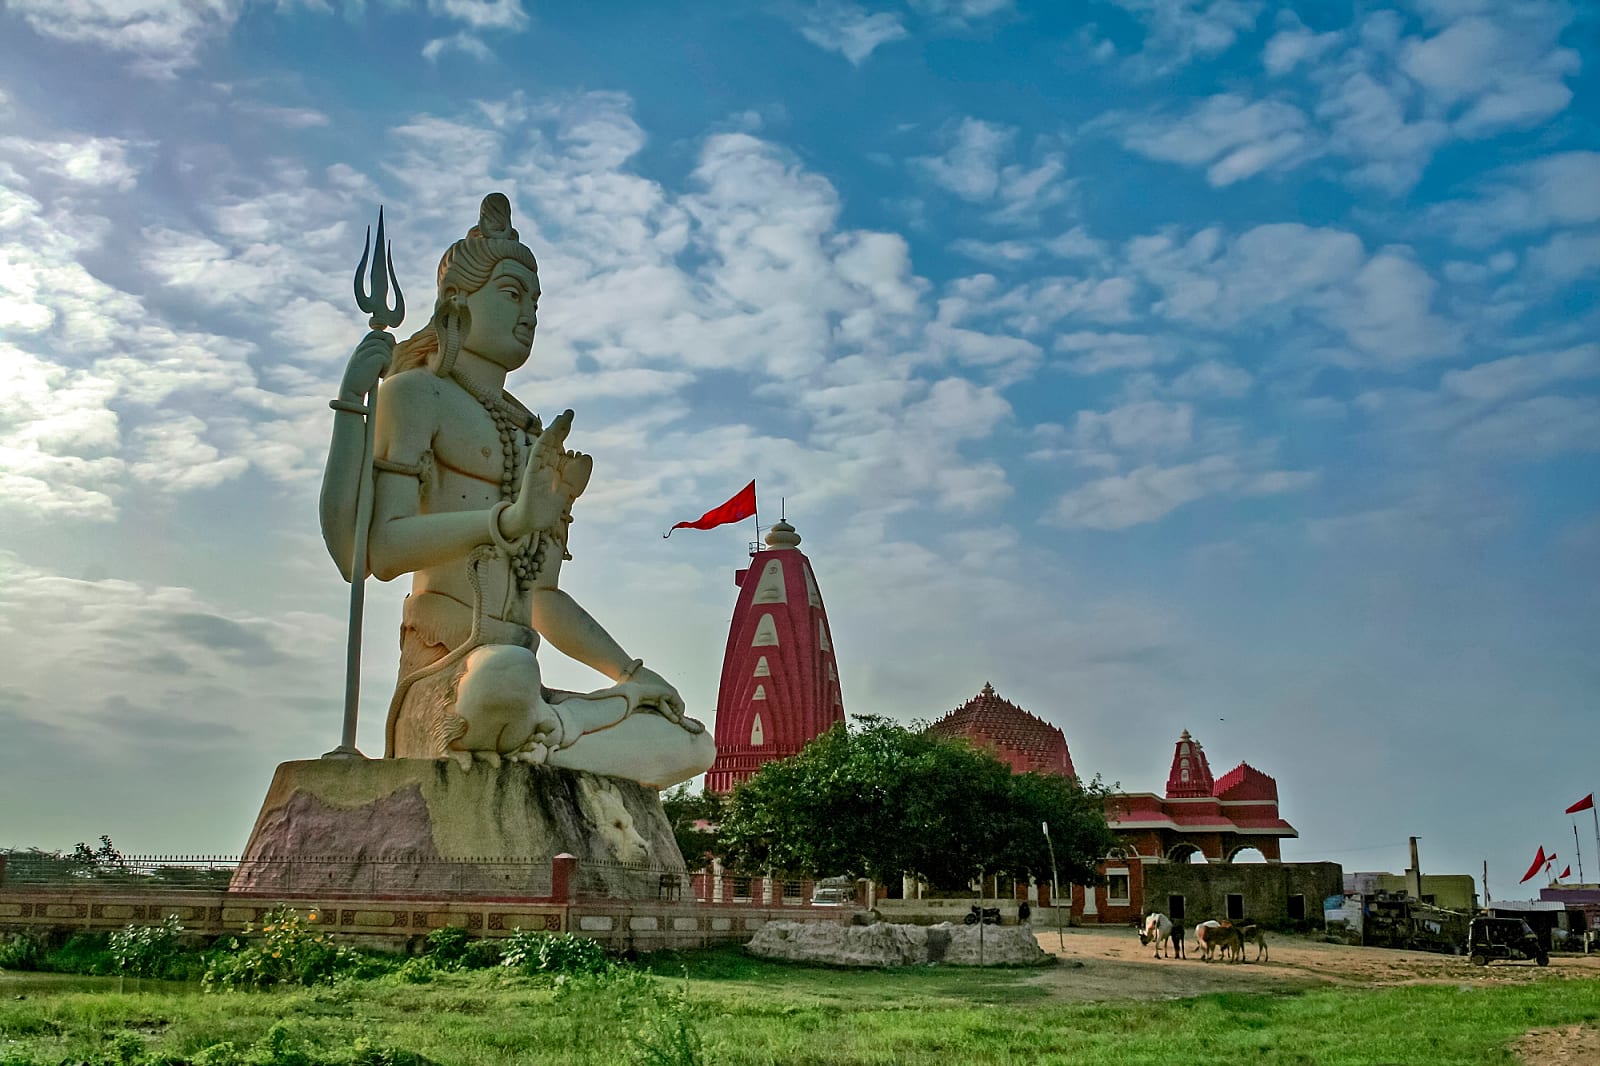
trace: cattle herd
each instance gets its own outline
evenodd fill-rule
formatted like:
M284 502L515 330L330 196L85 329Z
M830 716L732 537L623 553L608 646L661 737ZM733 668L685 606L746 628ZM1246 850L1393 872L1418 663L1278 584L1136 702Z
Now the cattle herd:
M1198 924L1194 930L1194 945L1202 961L1218 960L1243 963L1247 944L1256 946L1255 962L1270 958L1264 931L1255 923L1248 920L1231 921L1213 919ZM1153 913L1147 916L1139 930L1140 943L1144 945L1155 944L1155 958L1173 957L1185 959L1185 927L1160 913Z

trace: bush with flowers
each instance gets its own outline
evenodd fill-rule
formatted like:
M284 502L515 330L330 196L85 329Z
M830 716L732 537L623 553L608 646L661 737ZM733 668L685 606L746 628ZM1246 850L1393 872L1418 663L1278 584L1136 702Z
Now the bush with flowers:
M352 973L362 968L366 960L359 954L337 945L329 934L315 923L315 911L304 917L292 907L282 906L267 912L259 927L246 924L242 936L225 939L213 955L203 978L203 984L207 989L224 988L262 989L281 984L310 985L329 982L342 973Z

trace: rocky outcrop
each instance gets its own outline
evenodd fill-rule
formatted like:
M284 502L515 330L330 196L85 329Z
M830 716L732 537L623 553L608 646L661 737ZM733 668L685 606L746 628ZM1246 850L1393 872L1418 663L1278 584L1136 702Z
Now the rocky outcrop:
M509 896L542 896L550 893L550 860L563 852L579 858L577 893L585 896L656 899L664 872L684 879L685 867L656 791L630 781L559 768L507 763L495 768L479 762L468 771L447 760L390 759L382 760L306 760L280 764L229 890L241 892L376 892L386 894L486 893Z
M1054 958L1040 947L1030 926L988 926L941 924L928 927L880 922L865 926L812 922L778 922L767 923L747 945L748 952L765 958L830 965L875 968L943 963L960 965L1013 966L1048 964Z

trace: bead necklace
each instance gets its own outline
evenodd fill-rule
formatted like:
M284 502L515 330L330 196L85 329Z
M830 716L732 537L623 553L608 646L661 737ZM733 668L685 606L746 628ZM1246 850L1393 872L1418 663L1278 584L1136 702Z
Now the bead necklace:
M519 429L523 434L522 449L531 448L533 441L543 430L539 419L502 395L493 395L462 376L452 373L451 378L485 410L495 425L499 438L502 456L500 483L500 500L512 501L517 493L517 474L521 465L517 437ZM510 556L510 564L519 592L528 592L544 565L545 537L536 536Z

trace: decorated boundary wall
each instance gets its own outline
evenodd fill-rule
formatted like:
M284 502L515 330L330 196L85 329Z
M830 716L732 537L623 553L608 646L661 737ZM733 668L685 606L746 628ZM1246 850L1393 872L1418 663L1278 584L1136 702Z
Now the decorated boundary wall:
M737 879L748 896L734 897L732 884L720 886L717 875L676 875L663 870L657 899L596 899L574 891L580 882L577 859L560 855L549 866L549 893L489 897L448 893L241 893L188 885L156 884L116 870L109 878L80 877L70 881L0 882L0 933L33 931L63 934L81 931L109 932L133 924L155 924L175 914L187 931L202 935L236 933L281 904L294 907L331 932L383 950L406 950L436 929L457 925L475 936L498 939L518 929L574 933L600 941L610 949L644 951L745 942L769 920L847 922L858 911L856 907L812 905L795 891L796 883L758 877ZM448 883L448 878L429 876L418 879L429 884Z

